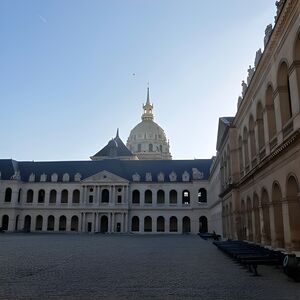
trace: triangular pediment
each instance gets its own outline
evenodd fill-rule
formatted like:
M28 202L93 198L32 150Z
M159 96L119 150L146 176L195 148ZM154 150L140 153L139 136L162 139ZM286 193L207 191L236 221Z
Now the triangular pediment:
M105 170L102 171L84 179L82 182L89 182L106 183L128 183L128 180L125 179L119 176Z

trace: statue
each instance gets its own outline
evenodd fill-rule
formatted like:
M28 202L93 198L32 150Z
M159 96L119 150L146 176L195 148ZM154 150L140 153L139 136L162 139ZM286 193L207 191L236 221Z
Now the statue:
M255 62L254 63L255 69L256 69L259 62L261 58L262 54L261 47L260 49L256 51Z
M248 87L244 80L243 79L241 86L242 84L242 97L243 95L243 98L246 93Z
M241 105L243 99L240 95L238 98L238 105L237 105L239 109L240 104Z
M276 23L278 17L282 10L283 6L286 1L287 0L279 0L278 2L277 0L275 4L277 8L275 19L274 17Z
M255 72L255 68L254 67L252 68L250 64L248 71L247 83L248 87L253 77Z
M271 24L267 25L267 26L265 30L264 45L265 46L266 46L269 40L273 30L272 24Z

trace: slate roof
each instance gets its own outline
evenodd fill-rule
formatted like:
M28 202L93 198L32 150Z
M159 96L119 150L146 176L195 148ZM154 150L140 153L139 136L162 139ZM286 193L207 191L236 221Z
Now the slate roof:
M107 145L94 155L93 157L120 157L124 156L126 157L130 156L134 156L134 155L126 146L120 138L119 135L118 130L115 138L109 141Z
M132 181L132 175L138 173L141 177L141 182L145 181L145 176L147 172L152 173L152 182L157 182L157 176L161 171L165 176L165 182L169 182L169 175L173 170L177 175L177 181L182 182L182 174L186 171L190 174L190 178L192 178L192 168L196 168L204 174L203 180L207 180L209 176L209 172L212 161L211 159L179 160L122 160L116 159L93 161L64 161L42 162L21 161L21 162L9 159L1 160L0 158L0 165L1 179L8 180L12 177L16 170L20 172L21 180L27 182L31 173L35 174L36 182L40 182L40 177L44 172L47 176L47 181L51 181L51 175L55 172L58 176L58 181L62 181L63 174L67 172L70 176L70 182L74 181L74 175L77 173L81 173L83 179L87 178L95 174L105 170L130 181Z

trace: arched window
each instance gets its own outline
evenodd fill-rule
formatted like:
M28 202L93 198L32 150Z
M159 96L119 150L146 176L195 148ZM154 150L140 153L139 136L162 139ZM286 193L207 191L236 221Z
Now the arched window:
M169 194L170 202L170 204L177 204L177 191L175 190L171 190Z
M249 122L249 130L250 142L251 160L253 160L256 156L256 148L255 131L255 126L254 119L252 115L250 115Z
M152 218L150 216L146 216L144 219L144 232L152 232Z
M206 203L207 201L207 192L205 188L202 188L198 190L198 202L201 203Z
M292 106L290 92L290 91L288 69L287 63L283 62L282 62L279 68L278 73L277 82L279 95L282 126L284 127L289 120L291 119L292 115Z
M48 218L47 225L47 230L50 231L54 231L54 228L55 220L54 216L50 215Z
M131 227L131 231L136 232L140 231L139 230L139 217L135 216L132 218Z
M261 103L260 102L257 104L256 115L256 119L258 131L258 140L259 150L261 150L265 145L264 125L263 114L263 108Z
M80 203L80 191L77 189L73 191L72 202L73 203Z
M170 232L177 232L178 230L178 225L177 218L174 216L173 215L170 219L170 224L169 229L170 227Z
M147 204L151 204L152 202L152 191L150 190L146 190L145 193L145 203Z
M182 227L183 233L189 233L191 231L190 224L190 218L186 216L185 216L182 221Z
M38 203L44 203L45 201L45 190L41 189L40 191L39 189L38 196Z
M184 190L182 193L182 204L187 205L191 204L190 203L190 192L188 190Z
M273 140L272 139L276 134L276 120L275 115L274 104L273 93L274 95L273 89L271 85L269 85L266 91L266 107L268 124L269 140Z
M292 248L295 249L299 249L300 241L300 210L299 191L299 187L298 182L295 176L290 176L287 181L286 190L286 199L288 204L289 218L290 231L292 244Z
M157 218L157 232L164 232L165 230L165 221L164 217L160 216Z
M202 215L199 219L199 232L202 233L207 233L208 231L208 226L207 217L203 216Z
M9 216L7 215L3 215L2 218L2 230L8 230L9 220Z
M164 204L165 202L165 194L163 190L158 190L157 193L157 204Z
M139 190L134 190L132 193L132 203L135 204L139 204L140 202L140 194Z
M64 189L61 193L61 203L66 204L64 203L68 203L68 190Z
M78 216L72 216L71 221L71 231L78 231L78 227L79 221Z
M50 192L50 196L49 203L52 204L56 203L57 194L56 190L51 190Z
M64 216L60 216L59 221L59 231L65 231L66 229L66 217Z
M149 152L153 152L153 144L149 144Z
M36 222L35 229L36 231L40 231L42 230L43 222L43 217L40 215L39 214L36 218Z
M27 198L26 202L28 203L32 203L33 201L33 196L34 194L32 189L31 189L27 191Z
M12 189L10 188L6 188L5 195L5 202L11 202L12 198Z
M284 242L284 227L283 223L282 202L282 195L280 187L278 183L274 183L273 185L272 194L272 202L274 209L274 215L275 235L275 246L278 248L283 248L285 247Z
M269 205L269 197L267 191L264 189L263 188L261 199L261 203L263 214L263 220L265 236L265 243L269 245L270 243L271 245L271 235L270 224Z
M101 195L102 195L101 200L102 203L109 203L109 197L110 199L109 190L107 189L103 189Z

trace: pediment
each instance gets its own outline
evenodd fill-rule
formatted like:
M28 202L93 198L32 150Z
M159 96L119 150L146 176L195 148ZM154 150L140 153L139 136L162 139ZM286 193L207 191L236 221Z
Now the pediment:
M128 180L121 177L105 170L88 177L81 181L84 182L89 182L106 183L128 183Z

